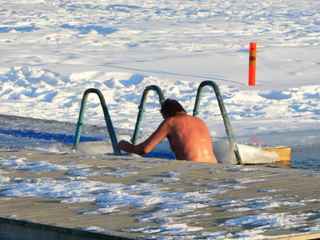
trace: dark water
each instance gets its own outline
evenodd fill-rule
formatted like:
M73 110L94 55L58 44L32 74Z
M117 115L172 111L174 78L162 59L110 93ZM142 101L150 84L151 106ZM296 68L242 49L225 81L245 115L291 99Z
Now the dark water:
M74 141L74 135L66 133L56 133L44 132L27 129L8 129L0 128L0 147L7 149L40 148L45 149L55 144L59 143L67 145L71 147ZM170 151L162 151L156 150L146 155L146 157L161 158L171 159L175 159L175 155ZM90 136L86 135L82 135L80 138L80 142L101 141L106 140L106 137L101 135Z

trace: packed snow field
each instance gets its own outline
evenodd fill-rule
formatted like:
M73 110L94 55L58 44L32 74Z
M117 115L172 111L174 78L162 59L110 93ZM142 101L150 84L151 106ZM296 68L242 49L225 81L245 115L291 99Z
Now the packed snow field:
M0 47L2 54L0 62L0 113L5 114L71 121L76 122L82 94L86 88L93 87L101 89L107 100L116 127L133 129L138 105L143 89L149 84L157 84L164 90L166 97L174 97L181 101L188 111L192 111L197 87L202 80L214 80L220 85L227 108L234 123L243 123L254 122L255 132L288 130L288 128L315 128L320 118L320 87L318 78L320 71L319 43L320 35L320 3L316 1L227 1L139 1L135 0L119 1L103 1L55 0L49 1L34 0L30 1L0 1ZM257 87L249 89L246 85L248 58L247 44L251 41L257 41L258 47L257 74ZM202 102L200 114L210 125L213 132L218 131L212 122L221 122L214 95L208 91ZM103 125L103 118L96 99L92 99L89 108L90 122ZM160 122L159 105L149 100L148 115L153 121L148 126L149 132Z

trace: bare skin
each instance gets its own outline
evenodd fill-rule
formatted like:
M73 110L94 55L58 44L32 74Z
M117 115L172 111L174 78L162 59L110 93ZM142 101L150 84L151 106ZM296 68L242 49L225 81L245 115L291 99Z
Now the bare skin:
M119 142L119 148L127 152L144 155L152 151L164 138L168 138L172 150L175 154L177 160L188 160L196 162L212 163L213 164L217 163L217 161L213 151L212 143L209 131L205 123L199 118L190 116L184 112L180 112L172 117L165 118L156 131L147 139L143 142L137 145L135 145L123 140Z

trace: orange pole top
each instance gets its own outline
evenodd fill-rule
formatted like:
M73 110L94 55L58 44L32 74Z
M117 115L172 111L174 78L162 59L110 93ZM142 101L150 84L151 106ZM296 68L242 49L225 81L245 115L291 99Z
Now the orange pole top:
M256 82L256 44L255 42L251 42L250 45L249 66L249 72L248 85L251 86L255 86Z

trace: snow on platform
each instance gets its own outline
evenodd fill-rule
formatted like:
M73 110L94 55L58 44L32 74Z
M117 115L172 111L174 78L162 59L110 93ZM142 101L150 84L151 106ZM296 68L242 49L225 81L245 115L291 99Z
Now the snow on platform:
M168 161L160 159L150 159L126 156L98 155L92 156L73 153L52 153L28 150L0 150L0 217L24 220L38 223L97 232L105 234L111 233L140 238L159 239L264 239L285 234L306 233L313 233L320 230L320 191L318 185L320 178L320 172L276 167L194 164L186 161Z

